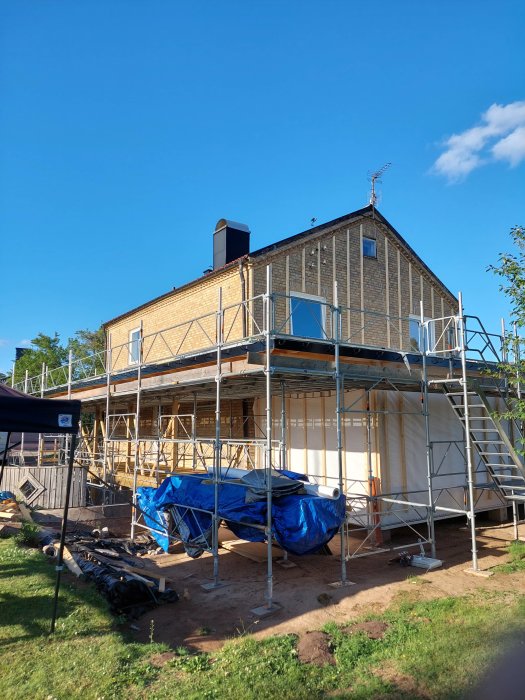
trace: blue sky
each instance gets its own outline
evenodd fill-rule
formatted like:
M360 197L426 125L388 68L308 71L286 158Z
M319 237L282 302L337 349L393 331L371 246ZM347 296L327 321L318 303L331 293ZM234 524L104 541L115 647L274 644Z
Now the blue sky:
M511 246L508 233L512 225L525 224L525 44L523 40L525 5L522 1L359 2L326 0L188 2L123 0L1 2L0 6L0 221L3 279L0 301L0 371L10 368L15 348L42 332L66 338L82 327L93 329L107 319L200 275L212 262L212 231L222 216L249 224L253 249L308 228L312 216L321 223L366 205L369 172L391 161L383 181L379 209L453 292L462 291L467 312L480 315L493 330L510 309L486 267Z

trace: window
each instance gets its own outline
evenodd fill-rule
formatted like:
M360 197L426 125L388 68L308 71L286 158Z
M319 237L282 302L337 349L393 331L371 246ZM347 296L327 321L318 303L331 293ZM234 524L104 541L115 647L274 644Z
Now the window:
M140 359L140 347L141 329L137 328L130 331L129 336L129 364L138 364Z
M409 336L410 350L417 352L423 352L423 339L425 331L421 324L421 320L419 316L412 315L409 320ZM425 344L424 351L432 351L435 347L435 324L432 322L426 326ZM425 317L424 320L426 322L432 320Z
M326 298L304 294L296 292L292 292L290 298L290 308L291 334L297 336L322 339L326 339Z
M44 486L31 474L28 474L18 483L17 488L20 494L24 499L27 504L29 504L37 499L45 490Z
M377 258L377 241L373 238L367 237L363 237L362 242L362 248L363 256L371 258Z

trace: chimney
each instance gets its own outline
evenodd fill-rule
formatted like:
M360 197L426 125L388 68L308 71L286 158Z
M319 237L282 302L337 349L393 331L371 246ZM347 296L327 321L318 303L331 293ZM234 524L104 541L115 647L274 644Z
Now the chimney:
M213 269L216 270L222 267L228 263L241 257L249 253L250 228L247 225L224 219L220 219L217 223L213 238Z

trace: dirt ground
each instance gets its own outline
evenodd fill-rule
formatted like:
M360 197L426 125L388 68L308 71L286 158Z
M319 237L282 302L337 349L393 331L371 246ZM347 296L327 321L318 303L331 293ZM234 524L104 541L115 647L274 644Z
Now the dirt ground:
M414 589L415 577L425 581L426 585L419 588L427 598L462 594L480 589L525 591L525 577L519 574L510 576L501 574L489 577L467 573L471 563L470 531L463 522L447 521L436 525L437 556L443 561L443 567L429 571L388 562L399 552L384 552L347 561L347 575L352 584L344 587L331 587L342 577L338 538L329 543L334 555L290 556L289 561L296 565L286 569L276 561L282 553L276 551L273 568L274 600L280 607L270 615L264 616L251 611L265 603L267 569L265 561L256 561L226 549L220 549L219 570L222 587L206 591L201 586L213 580L212 556L206 553L197 559L189 559L180 545L176 545L171 553L148 556L148 566L161 569L169 578L169 584L180 596L179 602L162 606L144 615L133 623L135 638L147 642L152 634L156 642L165 642L173 648L183 645L195 650L212 651L229 639L248 633L258 638L276 634L294 633L303 637L307 631L319 630L326 622L348 623L364 613L383 611L400 592ZM506 544L514 538L512 525L487 523L478 523L478 557L480 570L485 571L506 561ZM407 533L396 532L389 546L402 546ZM265 558L266 546L249 544L250 552ZM221 540L233 539L232 534L222 530Z

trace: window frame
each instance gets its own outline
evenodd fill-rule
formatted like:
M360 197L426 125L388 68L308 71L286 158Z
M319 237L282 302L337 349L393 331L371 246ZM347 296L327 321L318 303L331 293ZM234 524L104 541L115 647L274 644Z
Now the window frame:
M301 299L307 302L315 302L319 305L321 312L321 327L319 330L320 335L316 336L310 336L298 335L297 337L318 339L319 340L327 340L328 336L326 324L326 313L327 299L321 296L309 294L302 292L291 291L289 294L289 308L290 330L290 335L294 335L293 309L292 305L293 299Z
M425 336L422 332L421 316L416 314L409 314L409 343L413 337L410 331L410 326L412 321L416 322L418 326L418 349L411 348L409 349L414 352L418 352L422 354L428 350L425 347L421 348L421 345L424 345ZM430 347L434 348L436 343L435 332L435 325L430 323L427 327L431 329L430 334ZM431 317L424 317L422 322L426 323L433 320ZM433 355L437 353L428 353Z
M128 334L128 365L138 365L140 361L140 354L141 330L142 332L141 326L135 328L130 330ZM137 345L138 355L137 359L134 359L133 354L133 349L135 341L132 336L136 333L138 333L138 341Z
M370 259L377 259L377 239L370 236L362 235L362 257ZM365 241L373 242L374 246L374 254L372 255L365 253Z

